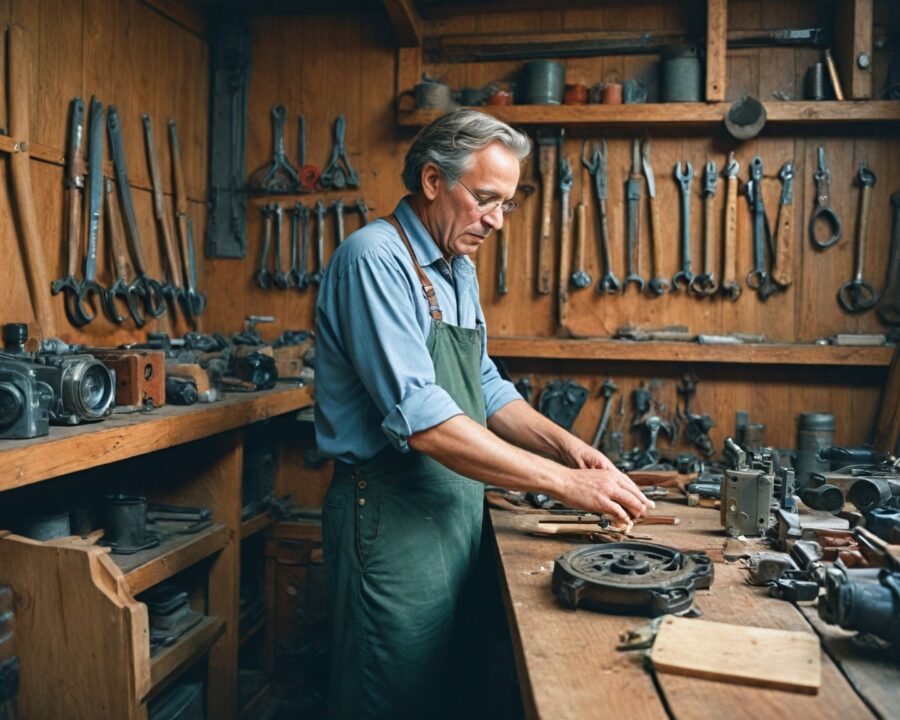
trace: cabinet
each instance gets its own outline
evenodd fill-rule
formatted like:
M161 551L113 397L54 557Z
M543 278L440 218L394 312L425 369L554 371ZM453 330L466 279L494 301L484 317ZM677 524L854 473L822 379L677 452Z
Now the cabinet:
M202 674L205 662L207 717L235 718L239 637L240 540L253 526L241 522L241 480L244 425L292 411L312 403L310 389L279 389L229 398L218 404L185 408L166 407L146 416L114 416L101 425L53 429L49 437L18 443L0 442L0 456L13 471L0 486L3 491L31 484L36 492L43 481L83 484L85 493L103 491L110 487L142 492L150 501L210 507L214 523L196 534L175 536L155 548L117 557L95 543L100 533L39 542L4 531L0 540L0 583L11 585L16 596L17 646L22 668L19 702L26 717L111 718L146 718L147 702L187 671ZM175 643L150 657L147 606L135 598L139 593L175 576L184 579L194 609L202 611L204 619ZM4 502L20 502L23 490L4 493Z

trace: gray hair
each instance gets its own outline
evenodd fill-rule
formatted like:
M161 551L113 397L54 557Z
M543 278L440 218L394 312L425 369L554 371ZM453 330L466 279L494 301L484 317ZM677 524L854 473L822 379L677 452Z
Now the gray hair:
M485 113L466 109L457 109L449 112L436 119L418 133L406 155L402 177L405 186L412 193L421 192L421 171L427 163L433 163L439 168L443 176L452 186L470 166L472 153L496 141L516 154L521 163L531 152L531 142L527 135Z

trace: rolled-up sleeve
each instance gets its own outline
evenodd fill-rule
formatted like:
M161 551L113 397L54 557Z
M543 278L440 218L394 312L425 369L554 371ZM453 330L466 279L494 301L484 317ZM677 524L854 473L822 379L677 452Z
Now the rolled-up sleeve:
M340 317L341 340L348 358L384 419L381 426L391 443L400 451L407 453L409 436L437 425L463 412L447 392L436 384L433 363L426 345L426 338L416 318L415 307L416 298L396 258L374 250L355 258L342 269L336 288L336 309Z

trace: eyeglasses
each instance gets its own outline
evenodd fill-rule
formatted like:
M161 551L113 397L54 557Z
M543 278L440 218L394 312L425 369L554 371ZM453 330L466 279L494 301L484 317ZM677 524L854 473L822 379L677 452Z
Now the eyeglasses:
M498 206L503 214L508 214L514 211L520 204L514 200L503 201L493 200L489 200L481 198L464 183L458 179L459 184L462 185L477 202L478 210L484 214L492 213Z

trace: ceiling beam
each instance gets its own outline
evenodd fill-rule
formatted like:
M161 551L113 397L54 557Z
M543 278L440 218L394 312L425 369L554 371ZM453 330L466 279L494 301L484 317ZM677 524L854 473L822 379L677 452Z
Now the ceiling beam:
M414 5L412 0L383 0L384 5L395 31L398 47L420 47L423 34L423 24Z

